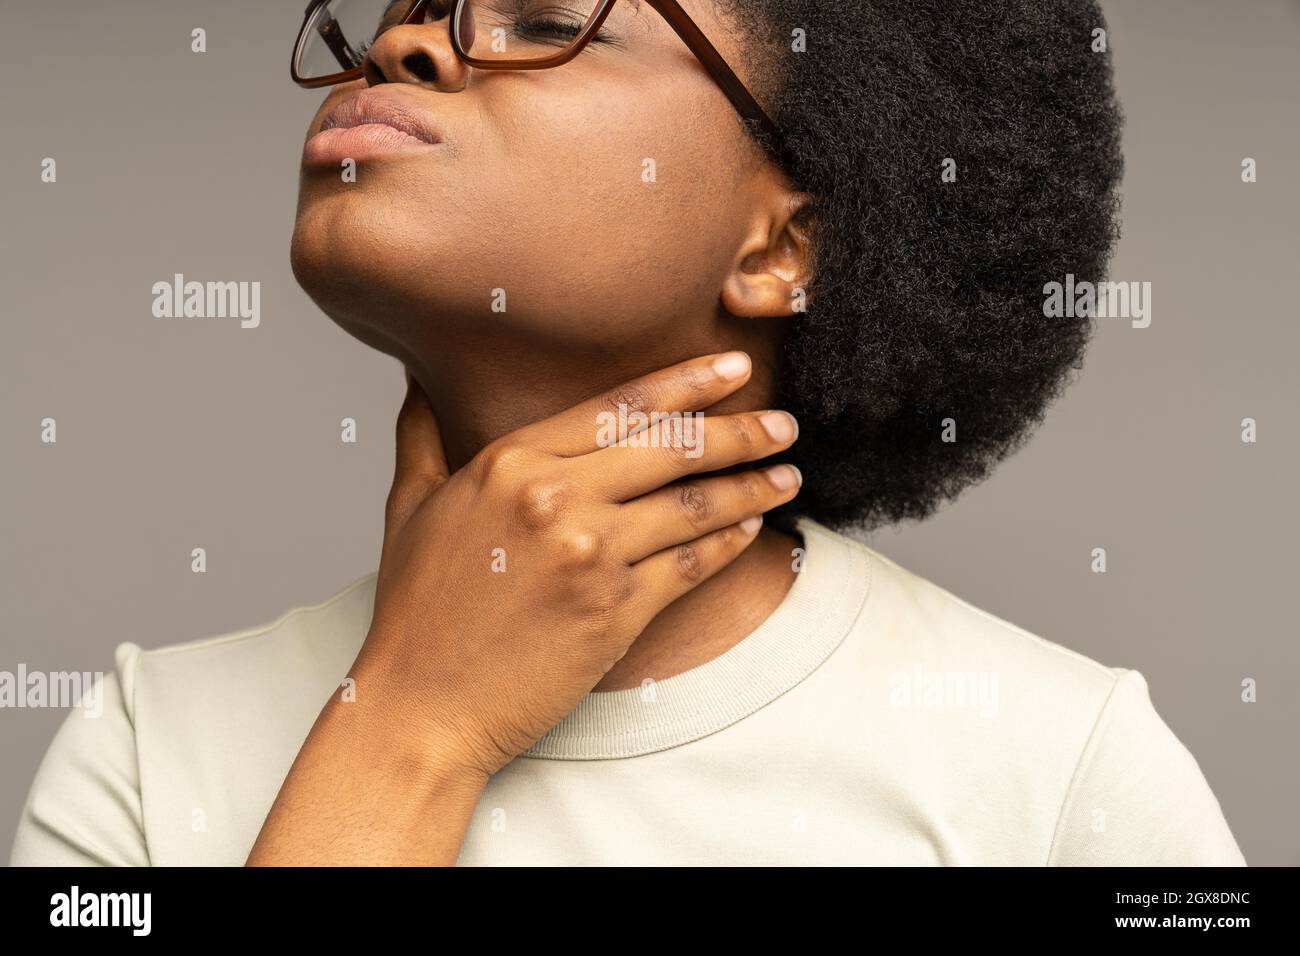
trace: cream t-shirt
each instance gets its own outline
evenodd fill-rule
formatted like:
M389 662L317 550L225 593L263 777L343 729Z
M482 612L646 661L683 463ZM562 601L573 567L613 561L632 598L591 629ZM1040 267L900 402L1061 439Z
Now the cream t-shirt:
M943 865L1243 865L1244 859L1196 762L1153 709L1140 672L1104 666L974 608L861 544L804 519L802 569L776 611L745 639L704 666L633 689L590 694L537 744L492 777L474 813L459 860L461 865L790 864ZM116 649L116 672L105 678L103 716L69 713L39 769L21 820L12 857L15 865L242 865L300 746L328 697L337 691L368 630L375 594L373 573L322 604L293 610L268 626L149 651L127 642Z

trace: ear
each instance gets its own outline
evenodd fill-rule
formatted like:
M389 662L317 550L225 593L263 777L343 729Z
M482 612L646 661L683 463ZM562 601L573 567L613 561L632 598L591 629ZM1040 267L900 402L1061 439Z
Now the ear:
M812 195L791 190L788 183L774 182L764 203L755 210L754 218L737 251L734 264L723 283L721 304L732 315L750 318L789 316L806 310L808 290L813 278L813 252Z

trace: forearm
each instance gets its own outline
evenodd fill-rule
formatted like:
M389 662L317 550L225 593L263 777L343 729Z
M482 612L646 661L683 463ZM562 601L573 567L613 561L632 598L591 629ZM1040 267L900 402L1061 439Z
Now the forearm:
M331 699L314 725L285 780L246 862L251 866L340 865L454 865L473 813L488 777L453 759L450 734L443 752L436 729L413 735L410 726L374 707Z

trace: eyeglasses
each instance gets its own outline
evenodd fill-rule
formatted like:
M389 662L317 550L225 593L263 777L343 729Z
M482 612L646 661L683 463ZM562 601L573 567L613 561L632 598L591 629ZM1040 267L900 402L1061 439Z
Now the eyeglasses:
M367 52L383 32L399 25L432 22L449 13L451 47L458 58L473 68L495 70L532 70L557 67L575 58L589 43L602 43L600 28L618 0L313 0L307 8L293 52L290 76L303 88L325 87L361 78ZM692 51L745 120L757 126L760 141L774 153L780 137L775 124L701 30L675 0L643 0L663 18Z

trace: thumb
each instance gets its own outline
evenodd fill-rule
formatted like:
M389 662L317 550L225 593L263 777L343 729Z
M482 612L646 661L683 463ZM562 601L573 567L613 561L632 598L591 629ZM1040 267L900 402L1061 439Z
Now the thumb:
M407 393L397 416L396 436L395 473L387 509L386 524L393 529L401 527L430 494L450 476L438 425L427 397L408 369L406 373Z

